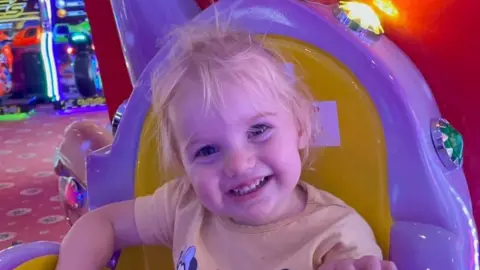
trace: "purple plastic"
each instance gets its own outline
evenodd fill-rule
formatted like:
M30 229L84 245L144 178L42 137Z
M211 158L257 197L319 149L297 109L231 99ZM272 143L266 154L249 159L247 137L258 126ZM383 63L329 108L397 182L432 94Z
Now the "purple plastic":
M133 83L139 78L145 67L155 55L162 44L163 38L167 33L171 31L172 27L196 16L200 11L194 0L174 0L146 1L140 4L138 0L123 0L119 1L111 1L125 56L129 73Z
M39 241L40 242L35 242L17 245L11 247L4 250L0 251L0 270L7 270L14 269L24 263L36 258L49 255L58 255L60 248L60 244L55 242ZM113 255L107 266L110 269L115 269L117 263L119 258L120 252L116 251Z
M267 33L287 36L304 41L324 50L348 66L368 92L380 115L386 140L389 183L389 194L392 217L394 222L391 232L390 259L396 262L400 269L479 270L476 227L473 220L471 203L464 174L461 169L451 171L446 169L438 158L430 136L430 123L441 116L431 92L423 77L405 54L385 36L374 42L360 38L334 18L331 7L311 5L295 0L223 0L201 13L196 19L209 20L216 14L227 17L230 22L254 33L263 34ZM147 1L123 0L113 2L122 39L133 79L144 69L129 100L112 146L93 153L87 159L87 170L89 201L91 210L110 203L134 198L134 173L136 168L138 144L144 119L150 106L149 95L149 81L152 68L164 60L168 49L168 43L162 43L162 49L150 60L155 53L157 41L172 25L181 23L193 16L194 10L191 5L182 6L183 1Z
M24 263L35 258L50 255L58 255L60 247L59 243L51 242L46 242L42 241L40 242L36 242L18 245L8 248L4 250L0 251L0 270L7 270L14 269Z

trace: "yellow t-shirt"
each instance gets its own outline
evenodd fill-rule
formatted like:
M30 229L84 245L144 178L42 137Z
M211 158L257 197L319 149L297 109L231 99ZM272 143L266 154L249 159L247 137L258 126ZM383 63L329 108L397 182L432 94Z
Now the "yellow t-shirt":
M271 224L255 227L236 224L229 220L214 215L200 204L192 187L185 181L180 179L168 183L159 188L152 196L138 198L135 203L135 213L136 225L143 243L147 245L164 245L172 248L176 269L195 270L250 270L254 269L291 270L316 269L328 260L348 258L358 258L368 255L382 257L381 251L375 240L372 230L363 218L339 199L306 183L299 184L306 190L308 197L307 205L303 212L290 218Z

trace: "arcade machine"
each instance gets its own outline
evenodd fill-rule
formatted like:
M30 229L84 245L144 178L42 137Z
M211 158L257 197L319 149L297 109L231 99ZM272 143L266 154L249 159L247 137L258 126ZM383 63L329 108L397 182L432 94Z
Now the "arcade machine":
M53 36L55 60L56 67L59 75L58 85L59 89L55 96L54 104L56 109L64 112L68 112L81 110L102 109L106 107L102 84L99 71L97 59L90 29L90 24L86 15L84 0L58 0L51 2L52 9L54 14L53 23Z
M0 59L0 120L10 120L23 119L33 112L35 105L39 102L48 102L55 88L55 71L52 67L51 62L52 56L51 51L52 47L48 37L49 17L49 10L44 1L30 0L12 0L8 1L0 1L0 44L1 48Z

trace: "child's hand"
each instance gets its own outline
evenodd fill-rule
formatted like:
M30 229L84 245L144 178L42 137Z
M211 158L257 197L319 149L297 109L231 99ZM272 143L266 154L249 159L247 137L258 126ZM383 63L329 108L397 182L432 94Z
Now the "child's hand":
M335 261L330 262L325 265L321 266L318 270L397 270L397 268L393 262L387 261L383 261L373 256L365 256L360 259L355 260L353 259L347 259Z

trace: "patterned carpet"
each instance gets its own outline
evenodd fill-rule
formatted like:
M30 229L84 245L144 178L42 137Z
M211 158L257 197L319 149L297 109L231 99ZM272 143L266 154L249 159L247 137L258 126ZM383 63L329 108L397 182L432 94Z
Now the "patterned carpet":
M57 115L50 111L42 111L37 113L28 120L16 122L0 122L0 250L6 248L16 241L29 242L41 240L60 241L68 229L63 210L58 202L57 178L53 171L53 160L55 149L62 137L65 127L74 120L87 119L95 121L102 125L108 125L108 116L106 112L97 112L67 115Z

